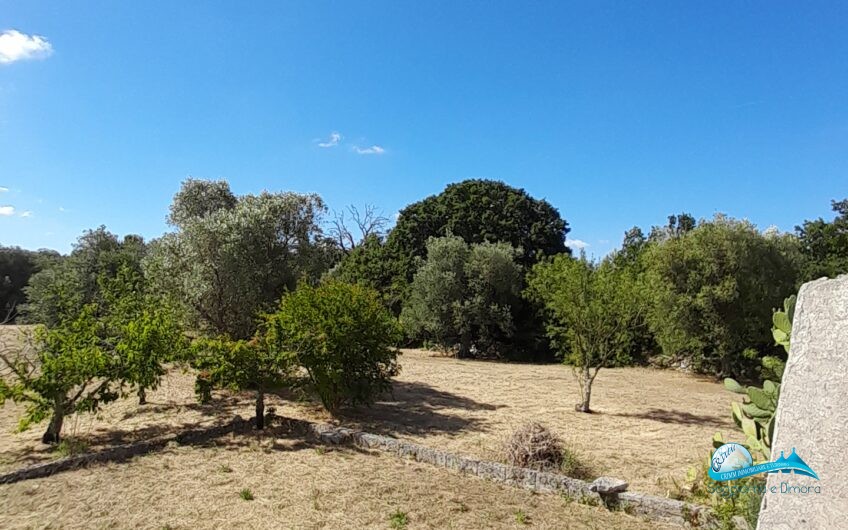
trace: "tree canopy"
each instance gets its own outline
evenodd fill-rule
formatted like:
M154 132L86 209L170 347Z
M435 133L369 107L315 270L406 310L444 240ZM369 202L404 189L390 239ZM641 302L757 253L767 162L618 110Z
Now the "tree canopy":
M832 221L828 222L821 218L810 221L806 221L796 229L800 242L802 252L806 258L803 274L804 280L811 280L823 276L834 277L840 274L848 273L848 198L840 201L832 201L832 209L837 215Z
M519 264L530 265L542 257L571 252L565 245L565 239L569 229L567 223L553 206L545 200L532 197L526 191L512 187L500 181L473 179L448 185L443 192L411 204L400 211L397 223L388 236L388 246L402 259L410 260L415 257L425 257L427 241L430 237L457 236L469 244L503 242L520 249ZM408 270L409 280L415 270Z
M770 321L773 308L780 307L783 299L796 291L797 265L783 251L781 238L764 236L749 222L717 216L684 234L652 245L644 254L647 284L652 302L648 317L651 328L665 356L681 360L695 369L727 375L737 375L747 367L741 353L750 347L762 352L772 351L773 345L767 327L762 323Z
M326 208L318 195L267 192L239 197L232 203L224 183L188 180L175 197L170 216L177 229L152 243L150 256L144 263L149 276L159 290L182 304L190 324L218 335L225 335L232 339L249 339L254 333L259 312L269 310L285 291L294 287L300 278L317 279L329 266L332 247L323 236L319 223ZM194 203L201 203L211 195L214 208L202 208Z

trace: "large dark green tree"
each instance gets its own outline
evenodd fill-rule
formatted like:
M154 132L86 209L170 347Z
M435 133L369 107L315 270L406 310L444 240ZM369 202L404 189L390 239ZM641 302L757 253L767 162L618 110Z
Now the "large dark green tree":
M397 223L389 235L387 244L391 253L402 262L409 282L415 271L415 257L425 257L427 241L430 237L457 236L469 244L503 242L520 249L519 264L530 266L542 257L571 252L564 244L569 225L547 200L533 198L525 190L512 187L500 181L474 179L448 185L443 192L409 205L400 211Z
M647 289L652 301L648 317L649 324L666 357L686 364L699 371L729 376L745 375L746 368L756 364L756 359L745 359L742 353L746 351L771 352L774 347L769 331L763 324L771 319L772 310L781 306L783 299L795 292L798 273L796 263L785 254L780 237L763 235L749 222L717 216L682 235L652 244L644 255Z
M33 275L62 258L56 251L40 250L35 252L15 247L0 247L0 323L6 322L11 323L15 321L21 308L25 305L27 300L25 289Z
M803 274L803 280L811 280L823 276L834 277L840 274L848 273L848 198L841 201L832 201L832 209L837 215L832 221L828 222L821 218L806 222L795 228L801 244L801 251L806 258Z

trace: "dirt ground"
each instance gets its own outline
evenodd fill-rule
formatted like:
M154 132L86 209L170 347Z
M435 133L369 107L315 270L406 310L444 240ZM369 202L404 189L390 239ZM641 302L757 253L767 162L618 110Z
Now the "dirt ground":
M198 521L260 528L278 520L285 527L387 527L389 515L397 508L409 513L410 527L499 527L516 525L516 509L528 514L534 526L564 528L563 520L574 527L640 528L643 522L623 514L610 514L577 504L566 504L555 496L536 495L378 454L365 454L348 449L325 452L286 436L277 441L231 440L216 447L178 447L123 463L110 464L0 487L0 527L62 526L125 527L197 526ZM578 389L567 366L514 364L450 359L423 350L404 350L393 393L368 408L346 411L332 419L313 401L271 395L268 404L278 415L332 422L485 459L497 459L502 438L524 421L539 421L554 429L595 473L628 479L631 490L664 495L671 476L680 479L688 468L706 455L716 430L731 438L736 429L728 417L732 395L715 382L675 372L638 368L601 370L593 390L593 415L574 412ZM87 451L229 421L236 413L248 419L254 413L251 393L217 392L211 405L198 405L193 394L193 374L174 369L140 408L132 397L107 405L99 414L68 418L63 435L83 441ZM0 472L59 457L39 442L45 424L22 433L14 432L21 407L7 402L0 410ZM244 502L237 494L244 487L252 488L257 500ZM221 465L231 466L232 474L219 471Z
M533 528L651 529L667 527L618 512L571 502L554 495L540 495L377 453L365 454L350 448L325 449L288 438L267 438L262 442L242 437L218 440L214 446L175 447L123 463L114 463L59 474L52 477L0 486L0 528L37 528L391 528L391 516L399 511L406 515L407 528L516 528L527 525ZM255 499L243 500L239 493L247 487Z

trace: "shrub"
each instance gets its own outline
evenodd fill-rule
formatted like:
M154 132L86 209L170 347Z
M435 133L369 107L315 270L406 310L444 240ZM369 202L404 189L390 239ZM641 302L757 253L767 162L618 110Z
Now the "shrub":
M255 427L263 430L265 418L265 393L285 386L290 381L290 359L287 354L270 348L259 338L248 341L241 340L235 341L222 337L216 339L200 338L191 345L194 352L191 365L200 371L194 387L200 403L208 402L211 398L211 390L215 387L237 390L252 390L256 392L255 409Z
M409 521L407 513L397 509L390 517L390 525L392 529L401 530L406 528Z
M382 304L379 294L373 288L334 281L315 287L302 283L295 291L283 297L277 312L266 318L264 340L271 351L290 352L297 363L306 370L311 385L328 411L334 412L343 404L369 404L381 393L391 388L390 378L398 373L397 350L394 346L400 338L400 330L397 321Z

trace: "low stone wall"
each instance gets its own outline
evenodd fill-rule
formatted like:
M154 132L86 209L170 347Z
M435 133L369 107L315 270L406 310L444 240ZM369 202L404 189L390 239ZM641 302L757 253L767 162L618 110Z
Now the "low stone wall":
M716 519L709 508L680 501L626 491L602 493L605 480L592 483L558 474L510 466L495 462L479 460L388 437L331 425L314 423L304 420L276 416L267 420L286 429L314 437L322 443L338 445L351 445L365 449L381 451L471 476L543 493L557 493L586 504L601 505L654 520L703 528L717 528ZM251 423L238 416L224 425L190 431L153 440L120 446L99 452L69 457L25 468L0 476L0 484L44 477L64 471L104 462L124 461L137 456L162 449L171 443L184 444L203 443L227 434L251 430Z
M706 507L681 501L626 491L617 493L601 494L595 491L592 483L558 474L510 466L494 462L478 460L392 438L325 424L319 424L288 418L277 418L284 423L310 433L326 444L349 444L365 449L378 450L432 465L449 469L459 473L544 493L560 493L577 501L589 504L602 504L612 509L619 509L627 513L669 523L706 528L718 528L718 522L712 511Z

